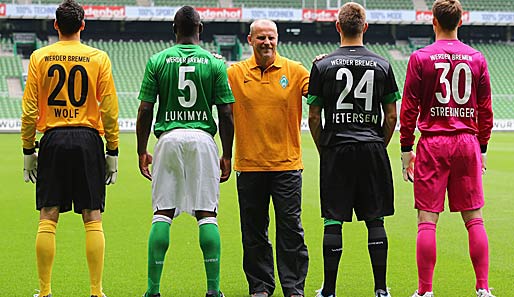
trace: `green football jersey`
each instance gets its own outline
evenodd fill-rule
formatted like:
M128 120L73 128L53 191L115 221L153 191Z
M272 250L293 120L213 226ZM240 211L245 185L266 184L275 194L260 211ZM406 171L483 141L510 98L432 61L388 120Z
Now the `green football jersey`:
M218 130L212 114L212 105L232 103L235 101L229 86L226 67L223 61L216 58L210 53L199 46L190 44L186 45L179 44L153 55L148 61L138 98L143 101L156 103L158 97L158 108L154 128L154 132L157 137L164 132L177 128L196 129L204 130L214 136Z

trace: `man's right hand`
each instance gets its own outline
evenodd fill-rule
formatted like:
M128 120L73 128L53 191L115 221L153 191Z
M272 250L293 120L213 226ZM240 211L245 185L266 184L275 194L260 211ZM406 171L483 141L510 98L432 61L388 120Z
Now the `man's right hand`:
M29 182L36 183L37 177L38 156L36 152L33 153L28 155L24 155L24 180L25 182Z
M404 181L408 181L413 182L414 180L414 165L416 157L415 153L412 151L408 151L410 152L403 152L401 153L402 165L402 169L403 177Z
M152 179L151 173L149 167L150 164L152 164L152 159L153 161L152 155L147 152L146 152L142 154L139 154L139 168L142 175L146 178L151 181Z

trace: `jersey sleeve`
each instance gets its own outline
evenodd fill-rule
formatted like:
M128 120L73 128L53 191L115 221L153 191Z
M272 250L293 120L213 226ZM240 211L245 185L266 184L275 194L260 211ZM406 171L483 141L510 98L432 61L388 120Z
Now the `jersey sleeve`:
M411 55L408 64L406 78L402 100L400 114L400 140L401 146L413 146L415 138L414 133L419 112L419 95L421 83L421 74L419 68L419 64L416 52Z
M214 60L215 65L217 72L215 83L215 94L214 103L217 105L234 103L235 100L229 85L228 80L227 70L224 63L219 60Z
M300 86L302 90L302 95L306 97L308 95L309 83L309 73L305 67L301 64L299 64L298 69L299 67L298 71Z
M386 104L394 103L400 99L400 96L397 84L395 78L393 70L391 65L389 65L389 67L384 87L384 92L383 103Z
M322 95L321 92L320 73L318 67L316 63L313 63L309 79L309 84L308 91L309 95L318 96L318 97Z
M38 79L37 72L37 62L34 54L31 55L28 70L28 75L22 101L21 134L23 148L28 149L34 148L35 146L36 124L38 116L38 90L37 83Z
M152 58L150 58L146 66L145 71L140 90L138 98L139 100L148 102L152 103L156 103L158 92L158 85L154 68L154 64Z
M323 98L318 96L309 94L307 98L307 104L310 105L319 106L323 107Z
M479 81L479 85L477 89L478 117L478 126L479 130L478 137L479 142L482 146L488 144L490 137L493 125L493 115L491 95L490 77L489 74L486 59L482 56L483 65Z
M97 100L99 100L101 117L105 133L106 145L107 149L114 150L118 148L119 140L119 129L118 118L119 112L118 99L115 88L112 72L111 62L107 54L104 54L102 66L98 84L99 84L98 91Z

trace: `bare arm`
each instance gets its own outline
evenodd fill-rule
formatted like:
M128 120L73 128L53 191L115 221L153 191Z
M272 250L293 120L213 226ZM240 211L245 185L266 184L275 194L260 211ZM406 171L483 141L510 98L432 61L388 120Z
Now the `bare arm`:
M142 175L146 178L150 180L152 179L150 171L149 166L152 162L152 156L148 153L147 148L148 140L151 130L151 126L153 118L153 108L154 104L149 102L141 101L138 111L136 126L137 146L137 151L139 158L139 168Z
M389 144L395 128L397 120L397 115L396 102L392 102L394 103L383 104L382 106L384 114L384 120L383 125L384 141L386 146Z
M231 164L232 150L234 134L234 128L232 108L231 104L223 104L221 105L217 105L219 121L219 129L220 137L222 145L222 156L220 160L220 164L221 172L220 182L224 182L228 180L230 176L231 172Z
M322 128L321 121L321 116L322 106L310 105L309 110L309 118L308 120L310 132L319 153L321 152L320 149L320 140Z

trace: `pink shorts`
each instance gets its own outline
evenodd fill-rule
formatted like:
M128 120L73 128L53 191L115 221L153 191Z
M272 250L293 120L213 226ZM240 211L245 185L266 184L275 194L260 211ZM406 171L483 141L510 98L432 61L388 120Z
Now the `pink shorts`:
M484 204L481 169L481 155L479 143L475 135L467 134L456 134L458 135L422 136L418 142L416 151L417 157L415 161L414 184L415 208L421 210L438 213L443 212L446 190L448 190L448 198L450 211L455 212L482 208Z

